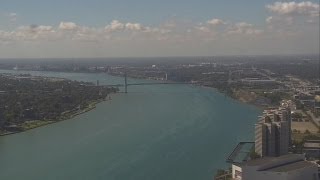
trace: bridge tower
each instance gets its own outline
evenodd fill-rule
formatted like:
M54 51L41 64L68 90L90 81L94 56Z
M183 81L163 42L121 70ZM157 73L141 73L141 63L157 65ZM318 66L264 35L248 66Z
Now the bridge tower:
M128 87L127 80L127 74L126 71L124 75L125 77L125 93L127 93L127 85Z

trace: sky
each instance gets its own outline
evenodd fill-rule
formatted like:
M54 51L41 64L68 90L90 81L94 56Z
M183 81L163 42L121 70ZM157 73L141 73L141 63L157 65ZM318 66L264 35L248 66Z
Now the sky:
M300 54L319 54L319 0L307 1L245 0L160 0L53 0L0 0L0 58L67 58L108 57L147 57L182 56L209 56L232 55L277 55Z

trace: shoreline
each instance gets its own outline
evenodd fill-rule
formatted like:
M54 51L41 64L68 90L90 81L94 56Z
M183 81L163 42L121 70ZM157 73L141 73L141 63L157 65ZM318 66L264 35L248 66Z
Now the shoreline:
M2 132L0 133L0 137L7 136L15 134L21 133L45 126L46 126L64 121L70 120L74 118L75 117L88 112L96 108L96 105L100 103L108 101L108 99L104 98L105 99L101 99L91 102L90 103L88 107L80 111L75 112L71 114L67 117L61 117L57 120L45 120L47 121L37 120L29 121L30 125L31 124L31 127L26 127L23 130L14 132ZM29 123L27 122L25 122L20 128L23 128L23 125L25 125ZM108 95L111 96L109 95L114 94L116 93L112 93ZM36 124L32 124L30 123L38 123Z
M233 94L229 94L226 92L215 87L212 87L201 84L192 84L197 87L212 89L216 92L220 93L229 98L243 104L248 105L263 111L263 110L267 108L272 107L271 105L267 106L268 105L259 105L253 102L248 101L250 100L245 100L245 98L241 96L237 97L236 98L235 93L233 90ZM150 78L137 77L127 76L130 78L142 80L147 80L159 82L166 82L181 83L178 81L166 80L148 79ZM105 73L111 76L119 77L123 77L121 75L111 74ZM238 90L242 90L244 89L240 89Z
M251 106L256 108L260 110L263 110L268 107L257 105L257 104L246 101L244 101L240 98L234 97L234 96L227 93L218 89L218 88L202 85L196 85L199 87L203 88L212 89L219 93L220 93L229 98L236 101L237 102Z
M201 84L195 84L193 85L198 87L205 88L209 88L214 90L238 102L248 105L252 106L260 110L263 110L267 108L272 107L272 105L260 105L250 101L244 95L240 95L238 98L234 90L232 90L232 94L229 94L229 93L219 89L215 87L208 86ZM143 77L139 76L140 77L130 76L128 75L129 78L137 79L142 80L146 80L160 82L167 82L180 83L184 83L182 82L170 80L167 80L151 79L147 77ZM116 77L122 77L122 76L117 74L113 74L105 73L108 75ZM238 91L244 90L242 89L238 89Z

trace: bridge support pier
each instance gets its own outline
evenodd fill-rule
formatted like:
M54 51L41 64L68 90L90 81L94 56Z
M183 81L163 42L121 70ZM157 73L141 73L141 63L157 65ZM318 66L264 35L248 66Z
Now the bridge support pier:
M125 73L125 93L127 93L127 85L128 87L127 80L127 73Z

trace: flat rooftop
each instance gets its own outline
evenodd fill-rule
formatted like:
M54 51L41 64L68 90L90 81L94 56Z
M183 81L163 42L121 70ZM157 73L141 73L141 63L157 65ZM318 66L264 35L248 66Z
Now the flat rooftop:
M307 161L298 161L300 162L296 162L287 164L277 167L269 169L262 170L264 171L281 172L287 172L294 171L300 169L302 169L314 166L316 165L312 163Z
M225 161L228 163L236 163L240 164L248 160L250 155L250 152L253 150L254 146L254 142L240 142L229 156L227 160Z
M270 163L283 164L280 162L292 162L299 161L299 159L302 160L304 159L304 156L300 154L287 154L289 155L285 155L277 157L265 157L249 161L242 163L242 166L256 166L265 165Z
M308 141L304 143L304 148L305 148L320 149L320 141Z
M263 171L282 172L287 172L294 171L300 169L308 168L313 166L317 166L315 164L304 160L304 155L298 154L289 154L284 156L276 157L266 157L245 162L241 164L242 167L247 166L258 166L259 171ZM260 166L262 167L260 169L259 165Z

